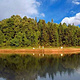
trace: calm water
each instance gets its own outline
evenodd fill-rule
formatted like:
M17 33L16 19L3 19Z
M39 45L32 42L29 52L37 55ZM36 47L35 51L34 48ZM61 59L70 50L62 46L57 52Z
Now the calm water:
M45 55L44 57L36 55L37 56L27 55L0 55L0 80L80 80L80 54L76 55L72 54L73 55L65 55L62 57L59 55Z

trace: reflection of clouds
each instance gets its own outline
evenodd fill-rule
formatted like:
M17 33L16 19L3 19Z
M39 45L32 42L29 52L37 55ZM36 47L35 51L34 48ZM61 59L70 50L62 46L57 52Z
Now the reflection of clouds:
M75 74L71 73L72 74L62 72L62 74L59 72L58 71L56 75L53 74L53 77L47 73L46 72L46 76L44 77L38 76L36 80L79 80L79 76L80 78L79 74L73 73Z
M43 77L39 76L38 75L37 80L52 80L52 77L48 75L50 74L46 73L46 77ZM53 80L54 80L54 79L53 78Z
M76 68L76 72L80 74L80 66L77 70Z
M4 78L0 78L0 80L7 80Z

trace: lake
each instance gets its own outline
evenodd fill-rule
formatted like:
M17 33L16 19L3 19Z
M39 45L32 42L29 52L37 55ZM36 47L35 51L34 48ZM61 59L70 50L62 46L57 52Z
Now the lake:
M66 55L68 54L62 56L60 55L44 55L43 57L43 54L38 55L34 55L34 56L30 54L31 55L27 55L29 54L25 55L12 54L8 55L10 54L6 55L0 54L0 80L79 80L80 78L80 54L72 54L68 55L70 54Z

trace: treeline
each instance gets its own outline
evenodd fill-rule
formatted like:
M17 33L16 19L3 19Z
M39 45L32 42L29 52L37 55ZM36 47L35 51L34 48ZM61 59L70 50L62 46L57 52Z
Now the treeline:
M56 47L61 46L80 46L80 30L79 26L69 25L71 24L67 25L65 23L63 24L59 23L61 24L57 24L53 22L53 18L51 21L51 22L46 23L45 20L39 20L37 23L37 18L34 19L28 18L25 16L22 18L18 15L15 16L14 14L13 16L10 17L12 18L5 19L1 21L0 22L0 47L4 47L4 46L8 47L9 46L22 47L35 46L39 46L39 45L47 47L50 46Z

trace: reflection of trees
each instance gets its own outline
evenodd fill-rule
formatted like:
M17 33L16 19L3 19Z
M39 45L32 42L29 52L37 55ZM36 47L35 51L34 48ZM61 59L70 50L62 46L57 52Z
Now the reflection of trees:
M49 76L53 78L51 79L54 79L54 75L58 74L57 73L58 71L61 75L64 71L65 74L67 72L69 75L74 72L74 68L78 68L79 65L80 67L80 55L65 55L67 56L56 58L58 57L51 56L39 57L41 58L37 57L36 57L28 55L24 56L16 55L7 55L9 56L4 56L0 57L0 77L3 77L7 79L8 80L35 80L37 77L38 74L40 77L46 77L47 72Z
M73 69L78 67L80 64L80 55L76 55L72 54L71 56L67 55L62 58L62 62L64 67Z

